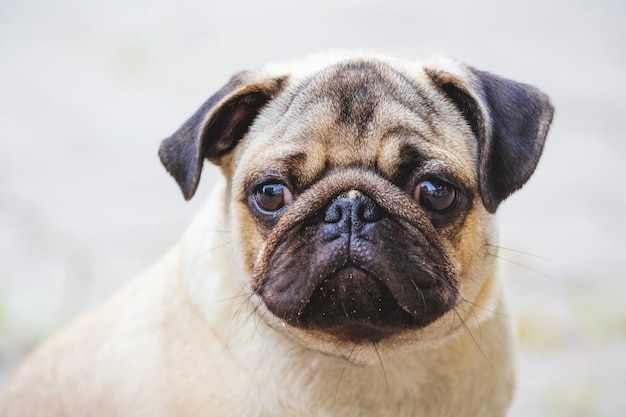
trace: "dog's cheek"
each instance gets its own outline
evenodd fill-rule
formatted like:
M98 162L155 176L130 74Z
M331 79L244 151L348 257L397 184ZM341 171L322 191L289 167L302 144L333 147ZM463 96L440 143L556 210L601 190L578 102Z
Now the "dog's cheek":
M471 301L475 300L483 285L493 272L495 267L495 257L491 255L491 244L497 243L497 231L493 216L484 209L481 204L477 204L466 215L464 225L450 242L456 255L460 273L458 289L465 300Z
M235 241L235 250L243 259L243 266L246 272L250 277L253 273L254 266L265 244L264 240L259 231L255 221L250 214L247 205L241 202L235 202L233 209L234 217L232 222L233 230L233 238Z

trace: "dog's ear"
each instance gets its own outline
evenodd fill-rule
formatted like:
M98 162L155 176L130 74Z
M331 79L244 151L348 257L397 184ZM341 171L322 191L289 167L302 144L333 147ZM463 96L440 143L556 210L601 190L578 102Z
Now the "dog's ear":
M219 166L222 157L231 152L240 140L245 136L253 122L265 104L276 96L281 90L285 82L285 77L264 77L252 72L242 72L232 77L230 81L204 103L174 134L162 141L159 151L161 161L169 173L174 177L181 189L186 200L192 199L199 182L205 157Z
M525 184L537 166L552 119L554 110L548 97L536 88L469 67L453 65L450 72L445 69L425 68L426 73L443 94L448 97L463 115L478 140L478 162L477 170L480 192L483 202L489 212L494 213L501 202Z

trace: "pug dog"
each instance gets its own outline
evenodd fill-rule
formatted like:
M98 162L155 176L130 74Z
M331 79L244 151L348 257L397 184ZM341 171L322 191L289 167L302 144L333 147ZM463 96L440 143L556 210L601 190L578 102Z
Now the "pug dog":
M268 65L258 70L238 73L160 146L160 158L188 200L196 193L205 159L220 166L222 175L206 206L177 245L154 266L101 307L83 317L39 348L7 385L0 407L1 416L470 416L504 416L514 393L514 332L495 263L498 241L494 214L502 201L525 184L536 168L554 112L549 98L539 90L442 57L416 63L374 54L328 53L283 65Z

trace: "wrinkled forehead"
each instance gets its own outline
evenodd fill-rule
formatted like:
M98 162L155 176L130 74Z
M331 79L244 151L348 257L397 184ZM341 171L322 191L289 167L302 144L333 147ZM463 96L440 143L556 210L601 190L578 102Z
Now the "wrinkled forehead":
M464 173L470 182L475 175L473 171L476 150L475 141L470 129L458 110L432 87L421 69L416 69L414 74L407 75L383 62L359 60L337 64L298 82L274 101L264 110L251 131L242 157L245 165L255 171L276 170L278 174L295 173L302 182L312 181L327 170L344 166L364 166L375 170L389 179L394 179L403 164L412 162L419 164L448 165L448 169Z

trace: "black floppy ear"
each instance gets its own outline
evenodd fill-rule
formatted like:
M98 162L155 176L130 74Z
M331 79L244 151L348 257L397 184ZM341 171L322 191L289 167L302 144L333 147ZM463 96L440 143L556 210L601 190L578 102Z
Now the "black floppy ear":
M537 166L552 119L554 110L548 97L536 88L529 85L515 82L486 72L467 67L461 69L457 67L454 75L444 70L426 69L426 72L436 85L454 104L463 115L478 140L478 153L477 170L481 197L485 206L489 212L494 213L501 202L525 184Z
M254 73L242 72L232 77L230 81L204 103L174 134L162 141L159 151L161 161L169 173L174 177L181 189L186 200L192 199L199 182L204 160L206 158L219 165L221 157L229 153L245 135L264 105L278 94L284 83L284 78L275 78L255 79Z

